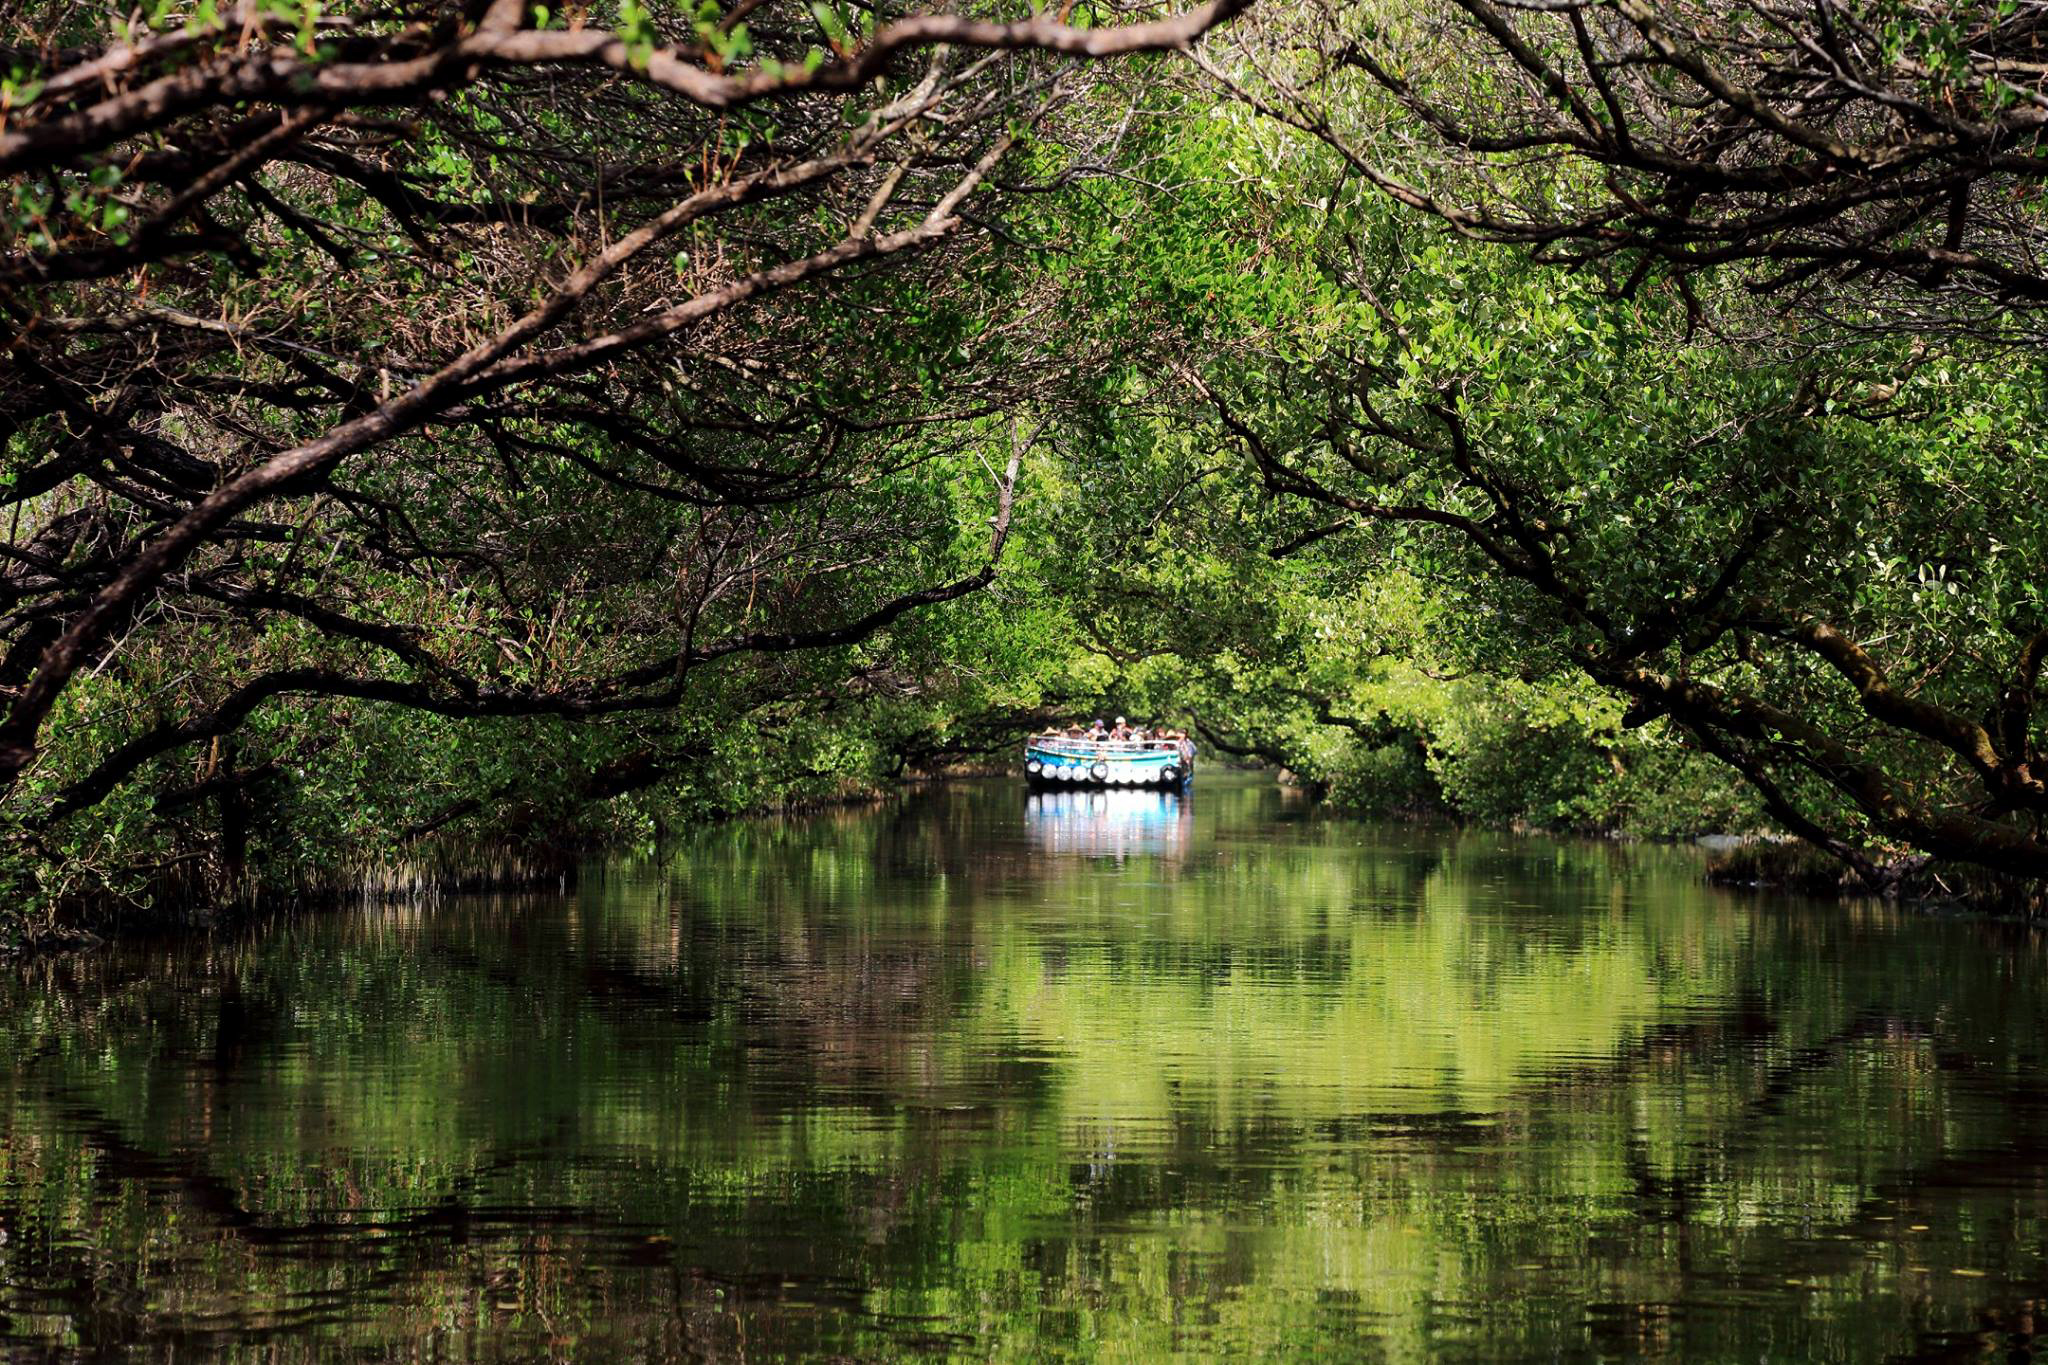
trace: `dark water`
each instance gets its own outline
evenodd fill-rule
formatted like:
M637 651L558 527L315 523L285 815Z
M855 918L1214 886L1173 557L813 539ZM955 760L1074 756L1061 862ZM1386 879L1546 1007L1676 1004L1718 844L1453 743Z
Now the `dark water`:
M980 1360L1671 1356L1738 1360L2028 1359L2048 1295L2048 1000L2041 938L2009 926L1717 894L1681 855L1308 820L1268 788L1221 782L1179 807L1157 796L1026 798L1007 784L942 790L884 810L714 829L659 866L615 867L569 895L483 898L338 914L212 939L17 964L0 972L0 1339L21 1355L95 1355L126 1346L152 1358L888 1358L919 1354Z

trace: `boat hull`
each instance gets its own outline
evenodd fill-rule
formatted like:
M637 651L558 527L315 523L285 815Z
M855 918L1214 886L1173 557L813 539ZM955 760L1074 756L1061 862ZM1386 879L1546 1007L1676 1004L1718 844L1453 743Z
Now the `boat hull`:
M1032 787L1040 789L1093 788L1136 788L1179 789L1192 779L1192 758L1173 746L1122 746L1081 741L1035 742L1026 746L1026 779Z

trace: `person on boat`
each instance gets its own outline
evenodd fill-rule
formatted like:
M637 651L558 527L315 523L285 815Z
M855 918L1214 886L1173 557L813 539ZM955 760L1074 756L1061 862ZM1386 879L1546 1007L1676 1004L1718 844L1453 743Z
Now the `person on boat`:
M1119 716L1113 728L1110 732L1110 738L1116 741L1128 741L1131 737L1131 731L1124 717Z
M1087 733L1086 738L1092 741L1101 742L1109 737L1109 733L1102 718L1097 718Z
M1086 738L1087 732L1079 722L1071 722L1062 733L1063 737L1072 740L1079 740Z

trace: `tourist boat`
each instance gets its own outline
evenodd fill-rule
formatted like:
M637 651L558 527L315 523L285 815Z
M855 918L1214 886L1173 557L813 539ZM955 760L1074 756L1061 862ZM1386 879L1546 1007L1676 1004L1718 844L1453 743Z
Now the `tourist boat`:
M1025 756L1026 780L1035 787L1144 787L1177 789L1191 780L1194 759L1192 743L1184 740L1098 741L1040 735L1027 741Z

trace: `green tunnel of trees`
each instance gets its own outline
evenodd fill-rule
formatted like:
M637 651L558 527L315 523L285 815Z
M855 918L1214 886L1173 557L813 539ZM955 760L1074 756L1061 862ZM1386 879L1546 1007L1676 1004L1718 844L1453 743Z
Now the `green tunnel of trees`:
M1272 762L1350 806L1579 829L1791 835L1863 891L1963 882L2030 904L2048 881L2048 740L2037 703L2048 632L2042 345L2048 290L2048 16L2012 3L1404 0L873 3L160 0L131 9L30 2L0 30L0 435L0 866L10 937L64 934L117 907L197 905L306 887L430 847L589 849L711 814L844 794L996 754L1046 720L1110 707L1194 725L1216 753Z

